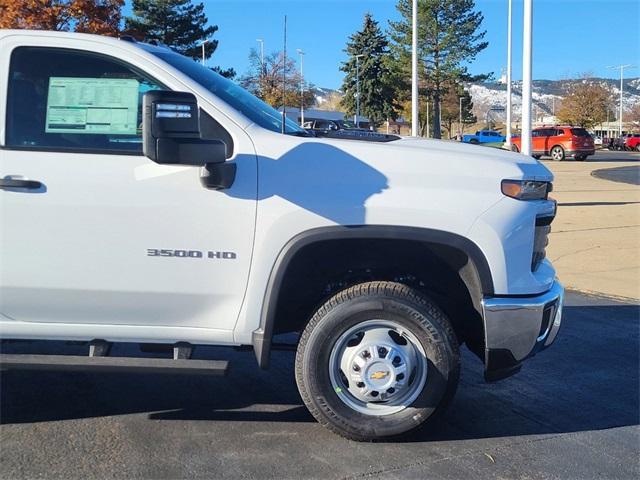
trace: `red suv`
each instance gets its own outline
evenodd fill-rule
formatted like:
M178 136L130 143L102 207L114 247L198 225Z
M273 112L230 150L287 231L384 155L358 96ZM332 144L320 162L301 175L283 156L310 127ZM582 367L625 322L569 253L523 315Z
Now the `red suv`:
M532 156L537 159L545 155L551 156L553 160L559 161L572 157L576 160L584 160L589 156L595 154L595 148L593 139L590 135L584 128L576 127L555 126L553 127L541 127L532 130ZM512 139L512 150L518 152L521 150L521 137L517 136Z
M640 151L640 133L634 133L632 134L627 134L625 139L624 142L624 146L626 150L631 150Z

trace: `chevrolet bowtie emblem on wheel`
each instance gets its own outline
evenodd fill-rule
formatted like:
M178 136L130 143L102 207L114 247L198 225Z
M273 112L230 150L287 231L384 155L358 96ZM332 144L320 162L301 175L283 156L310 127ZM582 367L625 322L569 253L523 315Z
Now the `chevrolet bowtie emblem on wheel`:
M390 372L386 371L378 371L376 372L375 372L369 377L373 380L377 380L382 379L388 376Z

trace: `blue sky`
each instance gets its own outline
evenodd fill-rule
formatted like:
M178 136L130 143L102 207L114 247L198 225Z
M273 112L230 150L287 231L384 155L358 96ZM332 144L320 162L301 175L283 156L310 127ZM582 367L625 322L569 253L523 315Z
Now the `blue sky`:
M393 0L205 0L205 10L210 22L218 25L219 31L213 36L219 40L219 47L210 60L211 65L234 67L239 74L247 72L249 48L258 48L257 38L264 39L266 53L282 49L283 15L288 16L288 49L297 57L294 50L299 47L305 51L305 78L319 87L338 88L343 78L338 65L345 60L344 48L349 35L361 28L364 14L369 11L384 29L388 28L388 20L399 19ZM534 0L533 79L555 79L572 78L587 72L597 76L614 78L618 75L605 67L622 63L640 64L640 0ZM476 8L486 16L483 26L487 31L488 48L480 54L470 67L472 73L494 72L499 78L501 68L506 67L507 0L476 0ZM522 29L522 0L513 0L514 12L513 79L521 79ZM640 67L627 71L626 76L640 77Z

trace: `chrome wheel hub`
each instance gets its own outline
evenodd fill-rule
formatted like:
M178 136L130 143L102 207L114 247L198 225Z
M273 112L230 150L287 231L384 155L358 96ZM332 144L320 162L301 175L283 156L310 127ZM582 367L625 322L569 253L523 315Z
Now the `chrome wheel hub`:
M332 351L330 361L330 374L333 388L344 403L358 411L373 415L382 415L394 413L401 410L413 402L422 390L426 381L426 357L419 341L396 322L377 320L371 320L357 325L346 332L338 339Z

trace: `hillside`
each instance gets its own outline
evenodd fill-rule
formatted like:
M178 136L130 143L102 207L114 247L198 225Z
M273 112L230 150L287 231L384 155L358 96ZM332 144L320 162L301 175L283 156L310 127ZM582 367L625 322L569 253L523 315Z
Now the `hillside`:
M562 100L569 92L574 85L587 81L600 83L610 89L614 98L616 105L620 94L619 81L611 79L593 78L588 80L580 79L558 80L534 80L532 86L533 90L532 95L535 115L552 115L554 107L558 109ZM487 111L494 106L506 106L506 85L495 83L485 83L481 84L472 84L468 86L474 102L474 113L481 119L485 118ZM634 105L640 103L640 77L624 80L623 108L628 111ZM516 81L513 85L513 105L514 115L517 119L521 114L522 99L521 95L522 81ZM499 113L493 117L502 118Z
M568 94L572 86L587 80L581 79L568 79L564 80L533 80L533 92L534 114L547 116L552 114L554 107L558 108L564 96ZM506 85L498 83L480 83L466 86L472 95L474 106L474 112L479 119L484 119L488 111L494 107L504 107L506 103ZM624 89L623 106L628 111L634 105L640 103L640 77L627 79L624 82ZM514 116L516 120L521 114L522 99L521 94L522 81L514 81L513 88ZM340 94L339 90L315 87L314 92L318 108L322 108L322 104L326 102L330 95ZM611 79L593 78L588 80L598 82L610 89L617 105L619 94L619 80ZM498 112L492 112L491 115L497 120L503 120L505 115Z

